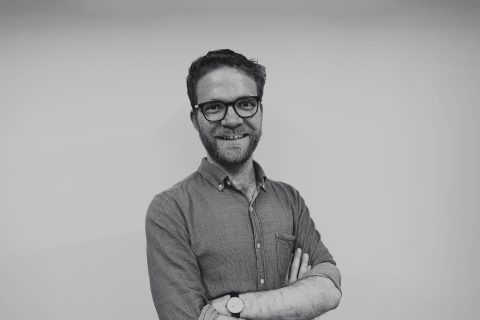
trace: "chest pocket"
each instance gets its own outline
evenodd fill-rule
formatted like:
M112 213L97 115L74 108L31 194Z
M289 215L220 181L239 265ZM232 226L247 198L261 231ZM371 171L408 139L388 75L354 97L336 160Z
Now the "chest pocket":
M285 233L275 232L276 240L276 248L277 266L277 270L282 286L287 284L287 273L291 258L291 254L293 251L295 244L296 236L292 235L284 234Z

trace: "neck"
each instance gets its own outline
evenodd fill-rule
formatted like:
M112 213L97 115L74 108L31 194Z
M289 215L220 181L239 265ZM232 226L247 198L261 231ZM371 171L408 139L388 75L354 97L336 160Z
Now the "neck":
M256 183L254 166L253 165L253 160L251 157L246 161L242 163L229 166L221 165L216 161L209 155L207 155L207 160L212 163L222 168L229 176L233 184L243 188L248 187L246 186L251 186L255 187Z

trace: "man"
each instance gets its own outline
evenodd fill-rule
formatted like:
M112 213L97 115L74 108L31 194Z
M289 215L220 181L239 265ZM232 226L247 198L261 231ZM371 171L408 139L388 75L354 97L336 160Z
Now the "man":
M192 106L190 118L207 152L197 171L171 188L155 196L148 209L146 220L147 255L152 295L160 319L311 319L337 306L340 299L340 274L331 255L322 242L303 199L293 187L267 178L261 166L251 158L261 135L263 111L262 98L266 74L263 66L230 50L215 50L191 63L187 80L188 95ZM291 255L295 255L290 267Z

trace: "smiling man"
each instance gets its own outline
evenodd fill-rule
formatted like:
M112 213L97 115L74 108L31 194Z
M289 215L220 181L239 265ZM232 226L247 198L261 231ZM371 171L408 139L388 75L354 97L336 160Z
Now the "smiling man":
M192 108L190 118L207 152L207 157L202 160L198 170L171 188L155 196L148 209L146 220L147 255L152 295L159 319L312 319L336 307L340 299L340 274L331 255L323 244L303 199L291 185L268 179L262 167L251 158L262 134L263 105L262 100L266 74L264 67L240 54L227 49L212 51L192 62L187 79L187 89Z

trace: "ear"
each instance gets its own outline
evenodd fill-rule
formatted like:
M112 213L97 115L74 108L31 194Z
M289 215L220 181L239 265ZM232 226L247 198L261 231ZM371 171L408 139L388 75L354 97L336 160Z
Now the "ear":
M196 112L192 109L190 112L190 118L192 123L194 127L197 131L199 130L198 127L198 119L196 115Z

